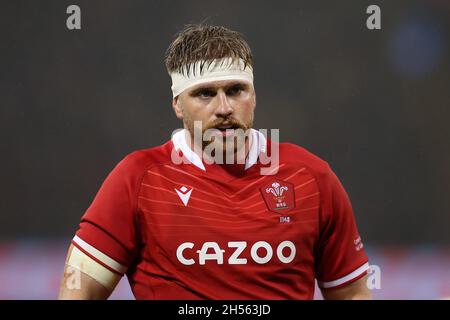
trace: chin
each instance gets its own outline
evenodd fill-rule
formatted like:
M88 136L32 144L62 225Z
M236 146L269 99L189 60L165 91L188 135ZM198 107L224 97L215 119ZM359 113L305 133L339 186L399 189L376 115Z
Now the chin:
M233 143L229 144L225 144L225 142L223 146L224 155L229 154L238 154L236 153L245 151L245 144L241 146L237 146L237 145Z

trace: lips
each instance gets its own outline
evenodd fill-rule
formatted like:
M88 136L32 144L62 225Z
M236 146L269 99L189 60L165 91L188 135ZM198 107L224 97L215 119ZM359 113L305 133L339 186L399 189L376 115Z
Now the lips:
M216 125L212 128L217 129L222 131L229 130L239 129L242 127L238 124L233 122L224 122L226 123L221 123L217 125Z
M222 125L218 125L211 128L217 130L218 130L220 135L225 137L226 136L234 136L236 132L236 131L234 130L242 128L238 125L234 124L226 124L228 125L220 124Z
M235 125L227 125L223 126L223 125L221 126L217 126L214 128L222 131L229 130L239 129L239 127Z

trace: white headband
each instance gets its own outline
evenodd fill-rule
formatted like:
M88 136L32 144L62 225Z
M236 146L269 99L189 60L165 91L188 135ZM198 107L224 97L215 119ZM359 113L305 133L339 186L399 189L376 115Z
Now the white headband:
M224 80L242 80L247 82L253 86L253 69L241 59L234 62L232 58L224 58L226 59L215 60L211 63L205 63L205 61L198 61L192 65L192 67L184 74L177 72L170 73L172 80L172 90L174 98L187 89L199 84L215 81ZM203 63L203 70L199 69Z

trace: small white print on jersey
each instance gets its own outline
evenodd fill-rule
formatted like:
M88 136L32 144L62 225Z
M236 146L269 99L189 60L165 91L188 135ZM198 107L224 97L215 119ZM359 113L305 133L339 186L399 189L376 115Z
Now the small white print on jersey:
M279 222L282 223L290 223L291 221L290 217L288 216L282 216L284 217L279 217Z
M355 247L356 251L359 251L364 247L362 242L361 237L359 237L355 239L354 242Z
M193 188L190 189L185 186L183 186L179 189L176 188L174 189L185 206L187 206L188 202L189 202L190 196L193 190Z

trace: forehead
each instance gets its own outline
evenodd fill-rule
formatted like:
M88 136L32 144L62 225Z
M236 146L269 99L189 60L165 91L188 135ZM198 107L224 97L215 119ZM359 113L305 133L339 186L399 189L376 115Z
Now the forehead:
M233 80L222 80L210 81L198 84L188 89L188 91L192 91L191 92L196 90L205 88L212 89L228 88L228 87L236 85L241 85L248 86L250 85L247 81L243 80L235 79Z

